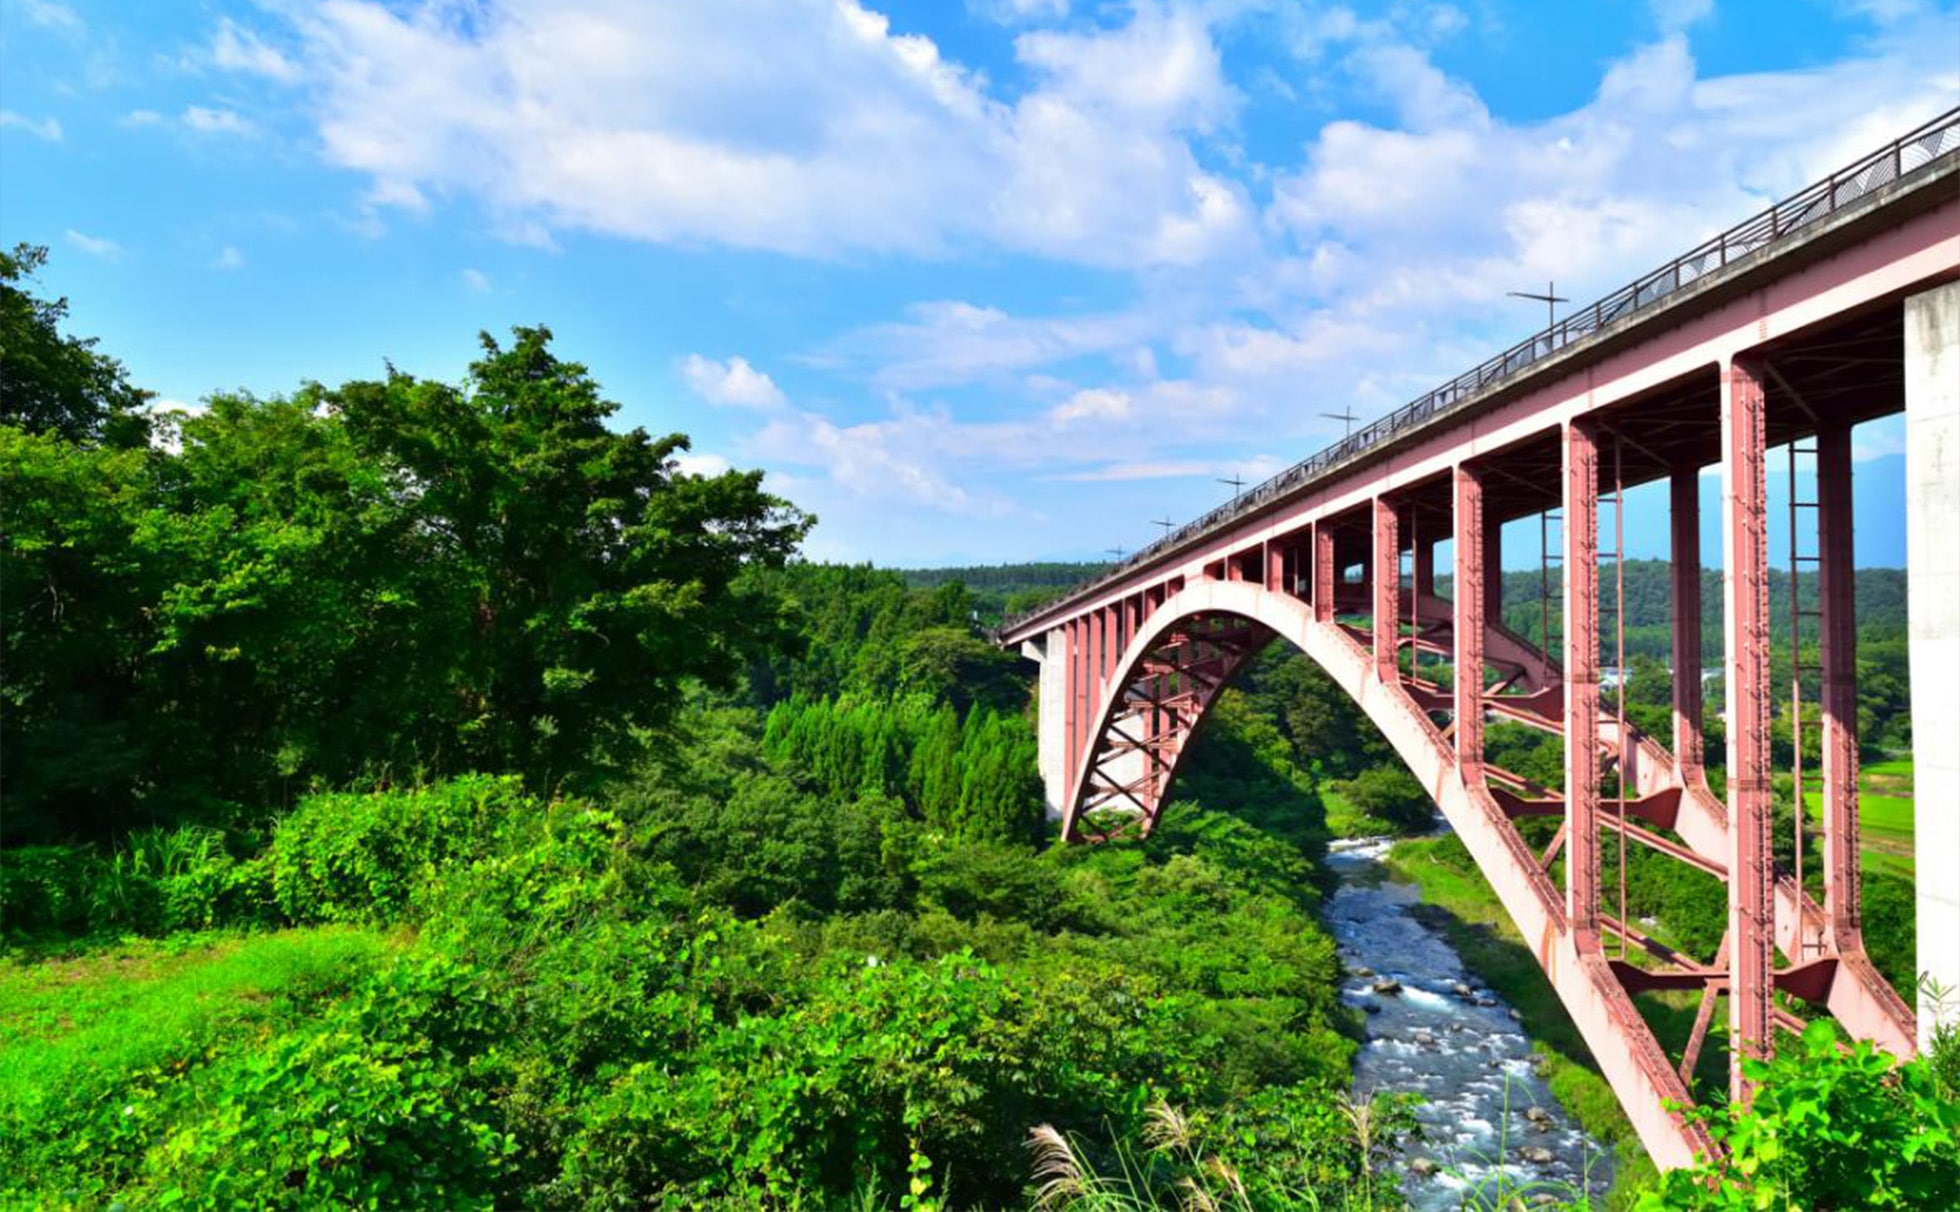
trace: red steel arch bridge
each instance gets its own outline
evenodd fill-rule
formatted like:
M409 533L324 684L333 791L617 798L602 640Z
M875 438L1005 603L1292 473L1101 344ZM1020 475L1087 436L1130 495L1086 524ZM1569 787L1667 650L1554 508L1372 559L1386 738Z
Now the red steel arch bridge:
M1679 1112L1714 1013L1726 1002L1732 1098L1750 1097L1740 1062L1820 1013L1901 1056L1913 1053L1919 1021L1870 963L1860 933L1851 426L1882 415L1906 413L1909 593L1917 777L1920 968L1960 984L1960 898L1926 877L1960 868L1960 109L1954 109L1304 461L998 632L1040 663L1040 756L1050 802L1070 843L1150 833L1209 705L1248 659L1275 638L1297 645L1361 707L1436 801L1526 938L1657 1164L1676 1167L1711 1145ZM1611 604L1626 490L1664 480L1672 541L1672 723L1667 735L1645 735L1602 692L1601 600ZM1714 955L1687 954L1646 935L1624 912L1624 846L1642 845L1725 881L1728 933ZM1799 625L1819 638L1815 662L1771 668L1769 595L1771 568L1766 478L1772 457L1815 492L1789 506L1792 560L1818 588ZM1726 785L1710 786L1703 748L1700 476L1719 468ZM1788 870L1773 858L1771 698L1793 695L1802 718L1791 775L1822 794L1822 825ZM1502 625L1502 526L1530 518L1558 591L1561 634L1521 635ZM1486 760L1484 733L1499 718L1561 737L1564 788L1552 790ZM1670 1055L1644 1021L1634 998L1657 989L1699 992L1699 1013L1687 1046ZM1559 821L1549 846L1529 845L1517 822L1542 815ZM1439 592L1435 556L1448 544L1449 592Z

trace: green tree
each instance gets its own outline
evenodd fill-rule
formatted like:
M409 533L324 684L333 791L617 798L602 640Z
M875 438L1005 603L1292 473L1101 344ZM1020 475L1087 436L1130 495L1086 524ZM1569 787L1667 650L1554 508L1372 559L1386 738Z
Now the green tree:
M126 447L143 445L148 433L148 422L141 409L152 394L130 385L121 363L96 351L97 339L66 336L59 330L68 313L67 299L48 300L32 295L19 285L46 264L47 248L21 243L10 252L0 251L0 423L35 433L47 433L78 442L99 442Z

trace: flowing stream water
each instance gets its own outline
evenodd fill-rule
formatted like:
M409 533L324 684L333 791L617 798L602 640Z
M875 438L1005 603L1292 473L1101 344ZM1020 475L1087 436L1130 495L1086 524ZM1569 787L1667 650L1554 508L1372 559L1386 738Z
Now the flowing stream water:
M1401 1092L1420 1094L1421 1139L1407 1142L1391 1168L1405 1176L1403 1191L1413 1208L1427 1212L1481 1203L1505 1181L1529 1203L1540 1193L1556 1192L1563 1199L1602 1194L1611 1181L1611 1154L1570 1121L1533 1065L1531 1044L1508 1006L1472 975L1443 937L1408 912L1421 901L1415 887L1390 879L1381 859L1392 842L1382 838L1335 843L1327 860L1341 881L1324 914L1350 972L1343 987L1343 1000L1367 1010L1365 1042L1357 1056L1354 1075L1356 1093Z

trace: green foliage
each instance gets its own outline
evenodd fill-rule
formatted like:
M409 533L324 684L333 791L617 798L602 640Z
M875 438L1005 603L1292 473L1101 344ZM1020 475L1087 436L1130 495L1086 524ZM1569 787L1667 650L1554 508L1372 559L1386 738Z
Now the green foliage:
M896 700L862 699L852 701L791 699L772 707L765 725L763 752L821 794L840 803L864 796L902 799L913 815L930 828L964 840L1030 842L1042 836L1044 810L1034 733L1025 719L975 706L963 721L950 703L913 696Z
M472 776L429 787L384 792L323 794L309 797L277 827L269 853L273 892L281 914L294 923L329 921L384 921L399 916L417 887L452 864L476 854L507 817L540 812L543 806L526 795L515 777Z
M377 771L438 775L476 768L518 772L536 790L596 778L610 763L631 758L674 719L684 684L732 688L743 669L793 640L775 593L750 573L784 563L809 521L760 489L760 472L700 477L677 470L687 439L608 429L614 406L580 366L552 355L548 330L521 328L508 348L487 337L461 388L390 374L384 381L308 387L289 400L215 395L206 413L175 424L180 449L113 449L0 424L0 523L10 537L0 575L37 591L4 600L7 828L10 841L114 836L139 823L252 824L315 784L342 785Z
M87 846L25 847L0 851L0 918L6 936L18 939L87 933L124 932L151 935L229 925L263 924L273 919L269 865L262 855L240 862L228 852L224 835L199 825L170 830L150 829L133 832L112 848Z
M1096 1212L1137 1212L1157 1208L1282 1209L1315 1212L1328 1207L1359 1210L1404 1207L1394 1175L1376 1173L1397 1142L1416 1128L1407 1100L1379 1096L1371 1101L1329 1100L1322 1091L1282 1087L1221 1113L1186 1113L1160 1101L1150 1109L1140 1148L1120 1138L1104 1151L1045 1124L1030 1134L1039 1207Z
M1745 1061L1745 1073L1759 1085L1749 1110L1700 1108L1690 1111L1726 1149L1727 1157L1670 1173L1639 1205L1644 1208L1798 1209L1869 1208L1928 1208L1946 1205L1960 1181L1960 1105L1941 1092L1932 1065L1922 1060L1901 1065L1863 1040L1842 1054L1833 1026L1821 1021L1805 1030L1800 1048L1786 1048L1771 1062Z
M1434 803L1419 782L1399 765L1372 767L1353 778L1333 785L1351 807L1366 817L1385 824L1389 833L1423 833L1433 826L1435 819Z
M21 243L10 252L0 249L0 426L12 426L29 433L50 435L72 442L99 442L122 447L140 446L148 434L147 421L138 411L151 395L128 384L121 363L95 351L96 340L64 336L59 329L68 312L67 299L45 300L28 293L20 284L47 263L47 248Z
M216 1058L252 1054L266 1031L294 1017L305 1017L357 983L378 963L387 946L376 934L331 927L246 937L180 935L166 943L126 944L76 958L0 964L0 1018L9 1028L0 1038L0 1204L45 1205L56 1192L66 1201L93 1205L136 1182L157 1130L203 1097L202 1069ZM246 1108L278 1115L251 1091Z

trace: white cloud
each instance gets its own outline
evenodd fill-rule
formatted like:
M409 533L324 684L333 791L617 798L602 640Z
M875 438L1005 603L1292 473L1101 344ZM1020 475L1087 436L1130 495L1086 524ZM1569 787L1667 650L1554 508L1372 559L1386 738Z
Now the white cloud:
M916 413L901 414L888 420L841 426L826 417L811 413L799 413L771 421L744 443L749 454L767 463L824 469L830 482L854 496L905 501L949 512L980 508L998 511L1004 502L977 498L958 483L943 459L946 449L942 440L951 423L945 416Z
M463 23L437 0L395 5L343 0L316 10L293 10L293 45L282 53L318 104L319 135L328 161L363 173L384 190L472 197L486 204L496 229L537 239L574 229L660 243L713 243L813 256L893 252L942 256L977 241L1095 265L1189 264L1252 240L1252 204L1240 185L1202 166L1192 144L1232 121L1237 104L1206 21L1179 6L1143 2L1120 29L1022 34L1014 50L1032 85L1010 100L921 35L895 32L887 19L850 0L787 6L760 0L727 0L713 5L623 6L596 0L512 0ZM241 48L265 42L235 25L219 28Z
M10 110L0 110L0 128L17 128L45 141L58 142L63 138L62 128L58 120L52 117L37 120Z
M1053 476L1057 480L1072 482L1118 482L1155 479L1204 478L1219 482L1236 477L1249 486L1259 483L1281 470L1284 464L1268 455L1246 460L1180 460L1132 461L1103 464L1086 470Z
M1663 31L1670 32L1681 30L1706 19L1714 10L1714 0L1649 0L1649 9L1656 22Z
M1007 25L1060 21L1069 15L1071 7L1070 0L967 0L968 9L990 20Z
M69 244L84 253L101 259L113 261L121 258L124 249L116 242L109 238L91 236L71 228L65 231L65 237Z
M464 287L468 290L475 293L488 293L492 288L492 284L487 274L477 268L464 268L460 273L460 279Z
M233 110L208 108L200 106L189 106L182 112L181 121L185 127L198 133L209 134L248 135L254 133L255 128L251 122Z
M721 475L731 469L731 464L725 457L710 453L687 453L675 457L676 471L686 475L696 475L710 478Z
M19 0L18 8L31 24L72 36L80 35L84 30L84 23L78 14L69 6L56 0Z
M225 270L235 270L243 268L247 262L243 253L235 246L227 245L221 251L213 263L214 268Z
M1081 421L1104 422L1126 418L1131 414L1134 401L1129 392L1107 388L1093 388L1078 391L1067 400L1049 411L1049 418L1057 427L1064 427Z
M211 52L212 63L223 69L259 75L283 83L293 83L300 79L300 69L280 52L265 42L256 34L239 26L229 18L223 18L213 41Z
M691 353L681 363L681 372L689 387L696 395L713 404L765 410L780 408L787 401L769 375L752 367L745 358L736 355L723 362Z
M163 115L155 110L145 109L137 109L129 113L119 120L120 125L130 128L137 128L160 125L168 121Z

